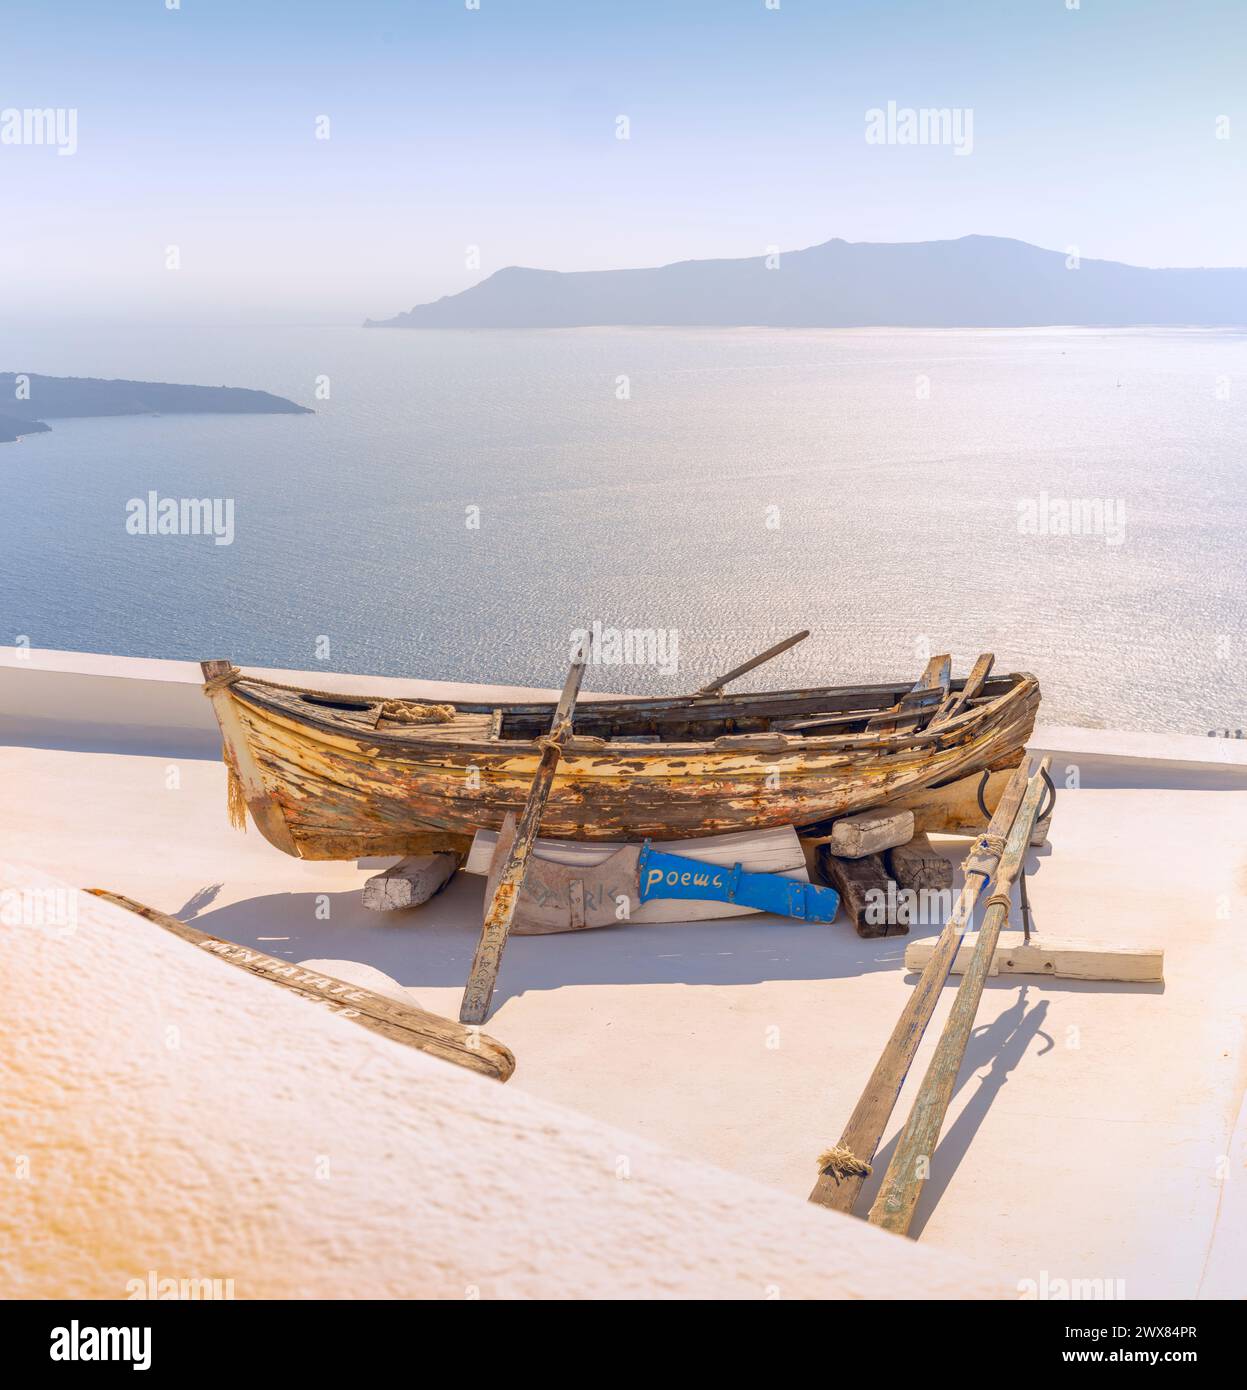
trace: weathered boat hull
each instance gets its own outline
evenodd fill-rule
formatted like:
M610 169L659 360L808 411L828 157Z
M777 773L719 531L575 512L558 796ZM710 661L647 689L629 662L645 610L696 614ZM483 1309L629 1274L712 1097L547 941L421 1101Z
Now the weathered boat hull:
M931 733L802 737L745 733L708 742L610 743L596 737L573 737L564 748L541 829L544 837L590 840L684 839L789 824L803 826L875 805L978 771L1016 766L1033 725L1040 692L1033 676L1013 676L994 682L1000 694ZM351 728L350 715L319 707L304 715L299 702L310 698L244 676L212 691L230 761L257 826L279 849L306 859L340 859L464 846L478 828L499 829L507 812L521 813L541 754L535 738L455 737L453 730ZM832 706L845 690L872 690L881 701L903 686L744 695L729 703L747 728L796 703L815 709ZM709 717L707 703L622 701L608 707L697 723ZM468 724L484 707L456 706L456 716ZM535 706L505 707L519 725ZM601 721L608 706L585 706Z

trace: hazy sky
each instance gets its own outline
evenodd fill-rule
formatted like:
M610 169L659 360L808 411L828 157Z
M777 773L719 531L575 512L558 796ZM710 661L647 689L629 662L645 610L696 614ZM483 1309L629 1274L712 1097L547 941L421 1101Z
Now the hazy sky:
M0 110L73 108L78 152L0 142L0 308L15 317L354 322L455 291L510 263L569 269L655 264L693 257L758 255L828 240L917 240L986 232L1146 265L1247 265L1247 2L1224 0L996 0L901 1L742 0L481 0L478 11L454 0L179 0L4 0L0 21ZM893 101L900 107L972 108L974 150L867 144L865 112ZM166 247L177 246L182 268L166 270ZM1217 139L1217 118L1229 116L1230 139ZM316 139L318 117L329 117L329 140ZM630 139L617 139L617 117L629 118ZM467 266L468 247L480 247L480 270Z

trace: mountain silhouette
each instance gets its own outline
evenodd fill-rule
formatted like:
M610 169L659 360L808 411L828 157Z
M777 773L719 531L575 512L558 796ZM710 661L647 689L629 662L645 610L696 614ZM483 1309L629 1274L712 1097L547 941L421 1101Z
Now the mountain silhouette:
M364 326L402 328L543 328L606 325L654 326L897 327L1010 327L1056 325L1247 325L1247 269L1149 269L1108 261L1072 258L1013 239L973 235L954 240L907 243L852 243L838 239L776 257L686 261L656 268L569 272L507 267L467 290Z

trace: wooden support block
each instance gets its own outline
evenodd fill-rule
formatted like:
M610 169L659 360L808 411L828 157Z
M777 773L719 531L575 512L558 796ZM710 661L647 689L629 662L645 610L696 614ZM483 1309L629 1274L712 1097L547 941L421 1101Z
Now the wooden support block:
M405 858L387 870L367 880L363 890L363 905L373 911L391 911L418 906L429 900L448 882L459 866L459 857L451 853L436 853Z
M880 937L908 933L911 911L908 902L899 901L896 885L889 877L879 854L850 859L833 855L827 845L820 848L819 863L820 871L826 880L839 891L845 909L861 937Z
M881 806L836 820L826 841L829 853L839 858L856 859L876 854L909 841L914 834L914 818L912 810Z
M1030 847L1042 847L1047 841L1049 828L1051 823L1051 816L1036 824L1029 842Z
M892 875L901 887L918 891L925 889L948 890L952 888L954 877L953 865L935 850L925 832L917 832L908 843L896 846L889 851L886 861Z
M1022 931L1002 932L992 961L991 974L1045 975L1062 978L1143 983L1162 982L1164 953L1162 948L1103 944L1033 936L1029 946L1025 945ZM906 948L904 963L906 970L921 970L932 953L934 940L911 942ZM970 932L961 943L952 967L952 974L963 974L974 948L975 934Z

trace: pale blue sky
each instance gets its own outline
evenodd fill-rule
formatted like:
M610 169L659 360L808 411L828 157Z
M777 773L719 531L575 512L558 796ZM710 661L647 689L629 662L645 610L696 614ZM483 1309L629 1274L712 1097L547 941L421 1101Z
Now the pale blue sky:
M185 0L172 12L162 0L4 0L0 108L75 107L79 152L0 144L4 216L0 301L16 317L355 322L460 289L508 263L570 269L652 264L693 257L750 255L827 240L917 240L986 232L1146 265L1247 265L1247 5L1241 0L1081 0L970 0L961 4L763 0L482 1L478 12L455 0ZM866 144L865 111L887 104L973 108L974 152ZM165 246L179 246L182 269L165 270ZM319 115L331 118L331 139L314 139ZM631 139L615 139L619 114L631 120ZM470 245L480 246L481 270L464 265ZM1217 117L1230 117L1230 139L1216 139Z

